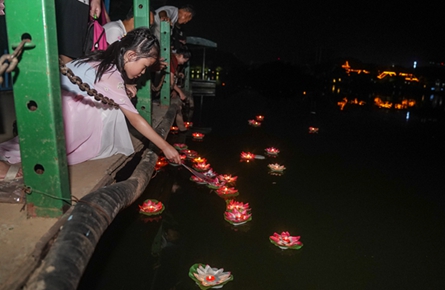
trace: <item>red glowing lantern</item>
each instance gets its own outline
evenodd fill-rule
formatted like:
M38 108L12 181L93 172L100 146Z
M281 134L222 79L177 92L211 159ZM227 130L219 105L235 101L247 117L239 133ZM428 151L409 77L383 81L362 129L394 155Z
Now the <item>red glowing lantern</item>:
M203 139L205 135L202 133L196 132L192 134L193 139L197 140L201 140Z
M241 161L250 162L250 161L255 159L255 154L248 152L242 152L241 155Z
M139 205L140 211L138 211L142 214L150 216L153 215L157 215L161 214L164 210L165 208L163 204L159 201L155 199L146 199L142 205Z
M237 196L239 195L238 190L233 187L221 186L220 188L216 190L216 192L220 197L227 198Z
M185 155L187 159L192 159L197 157L198 155L198 153L196 151L188 149L184 150L182 150L179 152Z
M264 120L264 116L262 115L257 115L256 118L257 121L260 122Z

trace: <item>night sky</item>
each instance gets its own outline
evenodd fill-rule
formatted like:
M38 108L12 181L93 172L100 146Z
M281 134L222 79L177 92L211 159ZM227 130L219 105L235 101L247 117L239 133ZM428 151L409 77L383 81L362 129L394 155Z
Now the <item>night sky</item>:
M188 36L200 36L216 42L221 50L232 52L246 63L262 63L279 59L299 64L312 63L339 57L353 57L366 63L411 65L416 59L420 65L430 61L444 61L444 45L445 21L443 17L443 4L434 4L430 1L413 2L396 0L352 1L347 0L329 1L314 0L310 1L275 0L266 2L246 0L226 0L222 1L196 0L181 1L166 0L167 5L179 6L186 3L192 4L197 11L196 17L183 27Z

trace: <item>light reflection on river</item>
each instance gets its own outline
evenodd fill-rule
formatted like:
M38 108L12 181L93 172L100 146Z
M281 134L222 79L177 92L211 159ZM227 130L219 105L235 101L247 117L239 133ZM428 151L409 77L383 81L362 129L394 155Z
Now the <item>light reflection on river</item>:
M234 228L223 219L225 204L212 190L189 181L190 174L184 168L168 166L153 179L146 193L133 205L121 213L102 239L80 284L79 289L199 289L188 276L188 267L199 262L231 271L234 277L223 289L445 289L445 253L443 249L445 213L443 175L445 135L443 123L406 119L406 112L357 108L340 111L334 98L327 102L321 97L307 96L301 101L286 99L265 99L252 92L244 92L228 98L206 101L206 113L201 124L213 127L202 143L186 139L187 146L206 158L216 172L238 176L236 187L240 193L237 200L249 203L254 219L245 225ZM267 238L274 233L283 231L302 236L303 248L297 251L283 251L273 246ZM151 221L138 214L138 205L146 198L157 198L167 205L161 221ZM239 155L243 150L264 155L264 148L274 146L282 151L276 159L256 160L250 163L239 163ZM267 163L283 163L287 168L283 176L268 175ZM261 128L252 128L246 122L257 114L265 115ZM308 126L319 127L319 134L308 134Z

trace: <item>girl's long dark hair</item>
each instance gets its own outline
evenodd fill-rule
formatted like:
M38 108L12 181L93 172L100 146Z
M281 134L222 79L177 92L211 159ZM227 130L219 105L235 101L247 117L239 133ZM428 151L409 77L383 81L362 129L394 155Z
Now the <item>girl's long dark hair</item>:
M89 62L98 62L100 63L96 66L97 72L95 79L95 83L100 80L104 73L111 70L115 67L121 74L125 81L129 81L124 70L124 56L127 51L131 50L135 52L137 56L136 60L143 58L150 57L157 58L159 54L159 45L158 41L148 28L144 27L140 27L129 32L120 40L113 43L105 50L100 50L94 51L90 54L76 61L76 65Z

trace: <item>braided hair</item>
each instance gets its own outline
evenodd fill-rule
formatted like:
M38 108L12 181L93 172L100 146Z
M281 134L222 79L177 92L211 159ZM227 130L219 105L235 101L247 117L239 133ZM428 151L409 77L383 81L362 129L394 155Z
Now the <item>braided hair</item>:
M99 81L103 75L105 73L115 68L120 72L125 81L129 81L124 69L124 56L126 52L130 50L136 52L136 59L152 57L157 58L159 54L159 43L155 36L151 33L149 29L145 27L140 27L129 32L121 39L113 43L105 50L99 50L91 52L91 54L83 58L76 61L76 65L89 62L98 62L100 63L96 66L97 72L95 79L95 83Z

